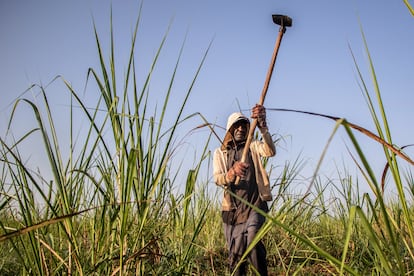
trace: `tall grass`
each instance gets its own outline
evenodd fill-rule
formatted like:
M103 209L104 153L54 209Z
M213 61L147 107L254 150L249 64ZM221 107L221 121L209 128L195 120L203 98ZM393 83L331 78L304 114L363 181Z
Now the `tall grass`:
M142 84L137 75L135 53L140 21L138 17L133 34L126 70L121 79L116 69L115 42L111 19L111 36L109 52L105 52L95 25L94 30L100 68L90 68L87 76L88 88L95 87L98 100L93 108L88 107L76 89L61 76L53 80L62 84L70 95L68 132L69 144L66 151L56 127L56 112L49 102L49 88L38 84L30 87L41 101L22 97L16 101L10 116L7 135L0 138L1 173L0 178L0 274L45 275L57 274L80 275L222 275L231 274L226 265L226 249L221 228L220 204L215 200L221 196L219 189L211 195L211 158L209 144L212 135L208 135L195 163L189 169L173 158L179 146L184 123L195 119L194 129L209 126L215 136L214 130L201 114L184 114L184 110L208 52L207 48L183 96L181 106L170 106L173 89L185 44L184 40L171 73L162 103L158 108L151 109L153 96L150 85L168 37L167 31ZM300 177L306 165L299 157L276 168L268 159L264 161L272 175L275 198L265 224L255 241L263 238L268 251L269 271L274 275L409 275L414 270L412 210L414 183L411 171L401 172L401 162L413 162L403 149L394 145L373 64L364 39L374 90L370 91L354 57L362 91L376 127L375 133L338 117L306 112L307 116L318 116L335 121L326 150L340 128L344 128L350 140L350 152L362 177L350 175L347 170L338 168L338 179L327 179L320 176L317 169L309 179ZM382 176L376 176L355 134L356 130L381 144L387 163ZM31 144L40 144L47 161L46 175L31 165L25 149ZM13 132L20 108L29 108L37 124L22 134ZM391 175L391 181L397 192L397 198L389 199L384 195L385 175ZM77 133L79 112L87 127L81 133ZM295 188L298 184L307 186L306 193L299 194ZM360 186L368 186L373 193L360 194ZM324 151L321 156L318 168L324 159ZM176 192L179 186L184 188L182 192ZM181 175L187 176L181 183Z
M410 275L414 270L412 207L407 199L413 194L408 188L412 187L412 178L407 177L405 182L401 174L398 158L413 165L412 159L403 151L403 147L394 146L373 63L369 53L367 42L361 28L374 90L372 94L369 90L358 64L354 57L355 66L358 73L362 91L376 128L376 134L348 121L344 118L309 112L283 109L277 111L292 111L334 119L336 123L307 190L302 198L286 197L268 214L252 206L267 217L268 222L263 227L243 257L245 258L256 242L269 236L270 247L277 250L270 255L276 256L275 267L282 265L282 269L274 269L275 273L294 275L299 274L306 274L395 275ZM362 197L359 193L360 180L349 176L336 183L329 179L325 185L319 178L317 171L324 157L325 152L340 127L344 128L355 151L357 156L351 155L364 180L364 184L371 188L372 195L366 193ZM360 144L354 135L355 130L361 132L382 145L384 156L388 162L381 179L376 176ZM397 198L389 203L384 194L384 174L389 171L392 176L392 182L398 194ZM326 206L325 194L328 185L334 185L342 197L337 199L333 211L330 206ZM277 181L283 188L288 180L285 171ZM375 103L373 97L377 98Z
M184 116L183 111L209 49L207 49L182 101L181 106L169 107L173 85L185 43L179 52L160 111L148 109L151 96L149 86L153 72L158 64L158 58L163 49L168 32L164 36L143 85L138 83L135 67L135 48L140 17L138 18L132 40L127 67L123 82L119 84L116 69L115 44L111 18L111 38L108 62L95 26L94 30L101 67L99 71L93 68L88 70L88 83L93 82L98 89L99 97L95 108L91 111L68 81L60 77L55 80L63 82L71 96L69 131L70 143L68 158L64 160L56 130L53 111L48 101L48 91L42 86L37 87L41 97L45 114L41 113L38 105L33 101L25 98L17 100L12 112L8 129L11 137L15 115L22 104L28 105L36 118L37 125L10 144L4 138L0 140L2 147L2 192L1 211L2 245L13 253L0 268L5 274L20 271L24 274L71 274L82 275L141 274L190 273L193 265L191 261L195 248L195 241L200 232L209 206L208 202L192 203L197 178L202 163L208 156L206 149L195 168L189 169L183 197L173 194L176 179L171 175L172 157L176 146L177 132L181 124L198 114ZM52 173L52 181L45 180L28 166L19 150L19 145L30 142L39 135L43 144L43 150L48 159L48 168ZM74 134L77 127L74 113L80 107L89 125L85 135ZM179 111L171 125L163 125L169 108ZM37 208L45 203L43 210ZM181 238L181 243L177 243L177 237Z

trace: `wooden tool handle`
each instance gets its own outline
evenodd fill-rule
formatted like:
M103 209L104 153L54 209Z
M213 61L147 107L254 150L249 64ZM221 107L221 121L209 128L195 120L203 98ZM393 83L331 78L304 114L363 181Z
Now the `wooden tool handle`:
M259 105L263 105L268 89L271 78L275 64L276 59L282 38L285 31L285 28L282 26L279 31L277 39L275 45L272 57L267 74L260 98L258 103ZM243 150L242 156L240 160L240 162L246 162L249 149L251 143L254 135L255 129L257 125L257 119L253 119L250 125L250 127L248 135L245 146ZM237 177L235 181L236 186L240 181L240 177Z

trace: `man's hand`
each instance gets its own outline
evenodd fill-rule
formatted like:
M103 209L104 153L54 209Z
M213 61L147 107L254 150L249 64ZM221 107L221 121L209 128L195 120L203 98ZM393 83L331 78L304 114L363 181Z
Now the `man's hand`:
M226 178L228 182L234 182L237 176L238 177L243 178L246 176L248 168L249 168L249 164L244 162L235 162L233 166L229 170L226 175Z
M251 117L254 119L257 119L257 125L259 128L260 129L265 129L267 128L266 115L266 110L264 106L262 105L256 104L252 109L252 113Z

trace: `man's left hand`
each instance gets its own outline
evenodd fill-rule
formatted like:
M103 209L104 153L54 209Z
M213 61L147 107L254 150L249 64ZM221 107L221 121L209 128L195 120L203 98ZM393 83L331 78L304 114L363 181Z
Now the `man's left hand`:
M266 115L266 110L264 106L262 105L256 104L252 109L252 113L251 117L254 119L257 119L258 127L261 129L267 128Z

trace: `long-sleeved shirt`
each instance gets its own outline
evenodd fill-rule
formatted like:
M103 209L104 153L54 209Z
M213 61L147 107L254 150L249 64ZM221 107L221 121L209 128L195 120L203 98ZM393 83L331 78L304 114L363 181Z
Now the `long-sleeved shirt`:
M262 164L261 157L270 157L276 155L276 149L271 136L266 129L262 134L262 141L256 140L252 141L250 145L250 152L252 161L254 165L254 171L255 179L258 189L260 198L264 201L271 201L272 197L271 192L268 174ZM234 209L235 207L230 195L227 190L231 185L236 185L228 181L226 177L228 170L228 165L227 147L222 147L215 150L213 160L213 175L215 183L226 188L223 194L222 207L222 211L229 211Z

